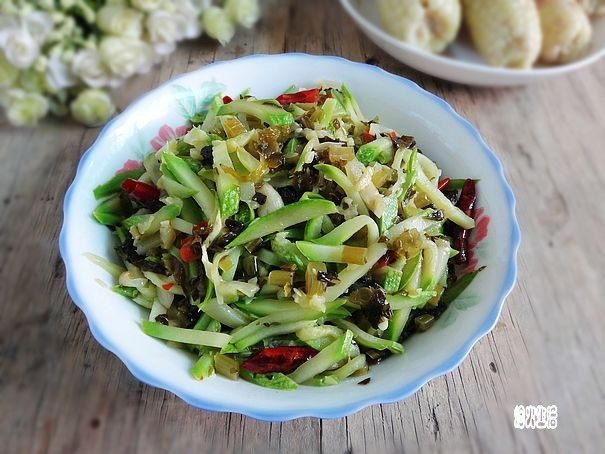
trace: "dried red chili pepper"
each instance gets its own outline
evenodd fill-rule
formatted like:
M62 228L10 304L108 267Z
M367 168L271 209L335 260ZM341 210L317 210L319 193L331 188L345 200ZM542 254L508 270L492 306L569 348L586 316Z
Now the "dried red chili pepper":
M372 134L368 132L365 132L360 135L360 136L362 143L365 144L371 142L375 140L375 135Z
M241 367L253 373L268 373L273 372L290 373L303 363L317 354L316 350L310 347L298 346L283 346L279 347L272 347L264 348L243 362Z
M201 258L201 252L195 248L192 244L194 237L190 236L181 241L181 246L179 250L179 254L183 262L188 263L192 262Z
M474 218L474 210L476 199L476 191L475 182L471 179L467 179L462 188L460 197L457 206L469 217ZM468 237L471 229L464 229L458 228L453 240L454 248L460 252L455 258L455 263L462 265L468 263Z
M378 261L375 266L375 269L378 269L388 265L396 260L398 256L395 250L387 250L387 252Z
M313 88L315 89L306 90L295 93L282 94L275 99L281 104L285 105L293 103L313 103L317 102L319 94L319 88Z
M151 201L158 200L160 196L160 190L155 187L145 183L136 180L130 179L125 179L121 186L124 190L128 192L130 196L140 201Z
M224 104L228 104L232 102L233 100L230 96L226 95L224 96L223 96L222 100Z
M444 178L443 180L439 181L438 185L438 189L441 190L442 190L450 183L451 179L449 178Z
M163 284L162 287L165 291L169 291L173 286L175 284L171 283L165 283L167 284Z

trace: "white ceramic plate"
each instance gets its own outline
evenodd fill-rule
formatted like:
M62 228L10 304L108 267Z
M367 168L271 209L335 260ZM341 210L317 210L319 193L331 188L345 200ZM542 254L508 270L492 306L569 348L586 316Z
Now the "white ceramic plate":
M474 49L470 41L461 37L454 42L443 55L436 55L400 41L389 35L381 26L379 15L373 0L340 0L342 7L370 39L379 47L398 60L419 71L450 81L479 86L505 86L520 85L568 73L592 64L605 55L605 16L592 19L594 35L590 49L582 58L569 64L554 66L539 66L526 70L521 70L491 67L484 62Z
M259 55L213 64L171 80L135 102L106 126L82 159L64 202L64 223L60 238L60 247L67 271L67 286L74 301L85 313L92 333L100 343L119 357L135 376L144 382L173 392L192 405L209 410L238 412L266 420L284 420L304 416L339 418L372 404L397 401L413 393L429 380L456 368L477 340L488 332L497 321L504 299L515 282L519 231L514 212L514 197L504 178L501 165L471 125L459 116L443 101L409 81L369 65L354 63L335 57L320 57L301 54L270 55ZM87 251L114 260L111 232L93 220L90 214L96 205L91 190L115 173L127 159L139 159L171 135L218 90L233 97L248 88L258 97L275 97L293 82L300 87L312 87L321 80L341 81L348 85L369 117L379 114L385 124L416 137L423 151L438 162L445 174L455 178L480 178L478 205L483 209L483 224L490 220L487 238L474 251L479 264L488 266L428 332L415 336L405 343L406 354L393 356L371 370L371 383L360 387L354 379L333 387L319 388L303 386L292 392L267 389L240 380L235 383L217 375L198 383L189 373L194 360L191 355L145 335L138 326L145 313L139 307L109 290L110 276L83 256Z

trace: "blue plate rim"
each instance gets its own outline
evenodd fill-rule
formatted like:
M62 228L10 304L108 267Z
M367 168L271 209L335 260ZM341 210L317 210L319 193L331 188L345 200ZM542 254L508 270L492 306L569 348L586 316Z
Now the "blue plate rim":
M255 54L232 60L217 61L197 69L172 78L133 100L127 108L104 126L93 143L83 154L77 167L76 174L66 193L63 204L64 218L59 238L59 247L61 256L65 264L67 290L73 301L84 313L92 334L101 345L119 358L136 378L149 385L169 391L191 405L204 410L220 412L235 412L260 420L271 422L285 421L305 417L311 417L331 419L345 417L371 405L396 402L404 399L415 393L430 380L446 374L460 365L475 344L493 329L498 320L506 298L514 287L517 275L517 256L521 239L520 229L516 216L516 200L510 186L505 177L503 167L496 155L488 146L474 126L457 112L444 100L422 88L417 84L401 76L387 72L381 68L364 63L354 62L338 56L321 56L302 53L287 53L283 54ZM127 114L143 99L154 94L158 90L189 74L215 66L228 64L234 61L261 59L267 58L302 58L323 61L335 60L339 62L373 71L396 80L418 92L453 116L475 139L489 159L498 174L501 186L505 191L511 223L511 248L507 274L496 304L483 323L462 347L447 360L437 366L420 378L397 389L392 392L330 409L269 411L247 406L228 406L209 401L200 396L191 395L174 389L160 379L149 374L141 368L111 340L107 338L87 310L84 300L76 291L75 280L68 258L67 233L67 221L74 190L82 174L82 169L90 158L93 150L102 140L117 119Z

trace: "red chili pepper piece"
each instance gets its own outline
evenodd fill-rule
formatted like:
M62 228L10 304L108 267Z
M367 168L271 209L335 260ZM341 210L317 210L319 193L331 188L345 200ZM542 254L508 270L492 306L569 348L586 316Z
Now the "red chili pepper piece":
M194 237L191 236L186 238L181 242L181 246L179 250L179 254L183 262L188 263L192 262L201 258L201 252L195 249L192 244Z
M449 178L444 178L443 180L439 181L438 185L438 189L441 190L442 190L450 183L451 179Z
M323 95L319 97L318 104L323 105L327 99L332 98L333 98L332 93L330 92L328 92Z
M222 100L224 104L228 104L232 102L233 100L230 96L226 95L224 96L223 96Z
M360 139L361 138L363 144L371 142L375 140L375 135L372 134L368 132L365 132L360 135Z
M376 264L374 268L378 269L388 265L396 260L398 256L396 252L392 250L387 250L387 251Z
M165 283L167 284L163 284L162 287L165 291L169 291L173 286L175 284L171 283Z
M149 201L158 200L160 196L160 191L155 187L145 183L136 180L130 179L126 179L121 186L124 190L128 192L130 196L140 201Z
M276 98L279 103L283 105L294 103L313 103L317 102L319 94L319 88L313 88L315 89L306 90L295 93L282 94Z
M243 362L241 367L253 373L260 373L260 374L273 372L290 373L303 363L317 354L316 350L310 347L298 346L282 346L280 347L272 347L264 348Z
M474 209L476 201L476 191L475 182L471 179L467 179L462 188L460 197L457 205L464 213L474 219ZM453 242L455 247L460 253L455 257L455 263L462 265L468 263L468 238L470 230L458 228Z

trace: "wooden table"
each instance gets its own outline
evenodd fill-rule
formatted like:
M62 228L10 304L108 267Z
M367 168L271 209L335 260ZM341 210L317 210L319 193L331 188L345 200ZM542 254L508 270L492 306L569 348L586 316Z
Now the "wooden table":
M342 56L355 61L366 61L405 76L445 99L475 124L502 160L518 201L517 212L523 233L518 282L495 329L478 343L458 369L425 385L416 395L396 404L375 406L339 420L306 419L269 424L235 414L214 414L190 407L170 393L143 385L113 356L92 338L85 319L67 295L57 241L62 218L62 199L82 153L99 133L66 121L50 120L31 131L0 125L0 308L0 451L8 453L78 452L237 452L241 451L362 452L371 448L414 452L422 450L523 452L602 452L605 393L605 306L603 301L605 260L605 190L605 61L568 77L515 89L478 89L442 82L418 73L397 62L368 42L333 1L273 1L256 30L240 33L225 49L206 39L181 46L164 64L117 90L115 98L123 109L132 99L176 74L216 61L249 54L293 51ZM513 409L516 404L557 404L558 428L552 432L513 429Z

